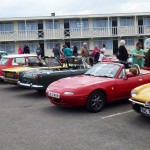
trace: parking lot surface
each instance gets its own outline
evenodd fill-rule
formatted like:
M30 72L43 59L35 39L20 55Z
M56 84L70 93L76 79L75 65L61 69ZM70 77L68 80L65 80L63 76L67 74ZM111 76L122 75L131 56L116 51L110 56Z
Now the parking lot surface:
M91 113L87 112L85 108L81 107L69 108L57 107L50 103L45 95L30 89L25 89L15 85L11 85L1 82L0 83L0 149L3 150L149 150L150 148L149 135L150 137L150 119L142 116L138 114L132 110L130 102L126 101L119 102L107 105L105 109L98 113Z

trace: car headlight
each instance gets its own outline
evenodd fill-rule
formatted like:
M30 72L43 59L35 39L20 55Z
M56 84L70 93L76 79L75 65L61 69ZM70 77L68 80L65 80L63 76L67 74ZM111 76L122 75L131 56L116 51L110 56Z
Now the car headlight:
M137 91L133 89L131 92L131 96L134 97L137 95Z
M150 108L150 101L146 101L145 104L145 106Z
M68 92L64 92L65 95L74 95L74 93L72 92L66 91Z

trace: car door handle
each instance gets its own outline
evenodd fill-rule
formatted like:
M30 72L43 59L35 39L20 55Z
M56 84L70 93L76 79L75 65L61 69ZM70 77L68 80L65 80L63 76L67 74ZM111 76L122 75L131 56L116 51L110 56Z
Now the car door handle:
M143 81L143 79L139 79L139 81Z

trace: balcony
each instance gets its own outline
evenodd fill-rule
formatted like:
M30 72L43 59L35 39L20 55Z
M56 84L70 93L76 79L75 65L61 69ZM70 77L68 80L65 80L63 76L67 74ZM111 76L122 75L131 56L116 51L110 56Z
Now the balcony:
M130 26L126 27L117 27L103 28L105 27L97 28L88 28L84 29L80 28L70 29L58 29L44 30L26 31L13 31L3 32L5 31L0 32L0 42L7 41L17 41L36 40L49 40L60 39L64 39L69 38L67 39L84 38L91 38L98 37L96 38L111 37L130 36L139 36L139 35L143 36L150 35L150 26Z

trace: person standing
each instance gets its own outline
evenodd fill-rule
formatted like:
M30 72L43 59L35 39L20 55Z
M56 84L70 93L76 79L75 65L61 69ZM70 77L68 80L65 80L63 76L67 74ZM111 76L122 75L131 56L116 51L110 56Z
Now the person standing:
M101 52L104 56L106 49L106 48L105 44L102 44Z
M30 54L30 49L28 45L26 45L25 44L23 53L26 54Z
M65 45L64 52L63 50L65 57L72 56L73 52L70 48L67 47L69 46Z
M54 55L54 57L55 57L59 60L60 60L60 56L61 54L60 49L58 44L56 44L52 51L53 51Z
M119 62L125 65L125 68L129 68L128 64L127 60L128 62L129 55L127 50L125 46L125 40L121 40L120 43L120 45L118 49L118 53L117 57L119 60Z
M87 43L85 42L84 41L83 46L81 49L81 54L83 58L84 58L88 65L89 63L89 52L87 47Z
M141 68L145 67L144 66L144 58L146 53L142 48L142 43L141 42L137 42L136 47L136 48L131 50L132 56L132 64L131 65L133 68L134 64L140 65L138 66Z
M39 58L40 60L41 58L41 56L42 50L39 44L36 49L36 53Z
M92 55L94 59L94 62L97 63L100 55L101 50L98 48L98 45L95 45L95 47L92 51Z
M23 54L23 50L21 46L19 46L18 53L19 54Z
M78 56L78 49L75 43L74 42L73 49L73 54L74 56Z

